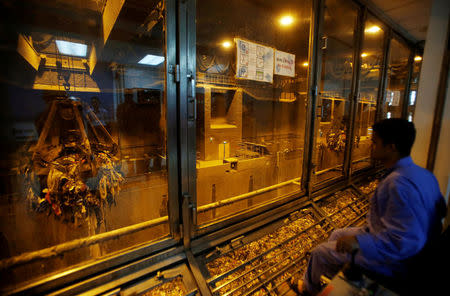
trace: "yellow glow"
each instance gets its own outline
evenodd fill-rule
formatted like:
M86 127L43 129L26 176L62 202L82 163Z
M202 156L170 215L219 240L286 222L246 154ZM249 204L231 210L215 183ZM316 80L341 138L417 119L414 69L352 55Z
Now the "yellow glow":
M222 41L222 46L225 48L230 48L232 45L233 44L229 41L224 41L223 43Z
M289 26L293 24L294 20L294 18L290 15L284 15L286 16L282 16L279 21L281 26Z
M376 33L382 30L381 29L379 26L373 25L375 26L372 26L366 29L365 32L370 33Z
M369 55L367 53L363 53L362 52L361 57L367 57Z
M422 57L420 56L415 56L414 59L414 61L421 61L422 59Z
M304 67L308 67L309 63L307 62L305 62L301 65Z

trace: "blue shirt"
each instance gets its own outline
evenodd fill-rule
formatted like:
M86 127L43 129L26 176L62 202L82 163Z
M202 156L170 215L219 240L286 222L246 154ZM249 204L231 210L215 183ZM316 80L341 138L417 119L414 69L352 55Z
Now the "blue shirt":
M445 214L446 206L437 181L433 174L425 169L417 166L409 156L401 159L396 163L389 174L379 184L370 200L370 208L367 219L367 232L356 236L359 244L361 255L370 263L373 271L389 276L405 272L405 265L404 260L416 255L430 238L440 234L441 228L441 220Z

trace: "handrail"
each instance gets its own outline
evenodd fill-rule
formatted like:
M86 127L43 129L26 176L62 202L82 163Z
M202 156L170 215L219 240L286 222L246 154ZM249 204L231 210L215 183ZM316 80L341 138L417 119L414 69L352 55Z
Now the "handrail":
M102 242L107 241L121 237L121 236L130 234L168 222L168 216L164 216L159 218L125 227L99 234L79 239L77 239L50 247L36 251L27 252L10 258L4 259L0 261L0 270L2 270L32 262L38 260L54 257L73 250L83 247L85 247Z
M292 184L293 184L297 186L299 180L300 182L300 178L295 178L284 182L266 187L259 189L227 199L222 200L204 205L197 208L197 213L205 212L214 209L234 203L243 200L247 199L256 195L257 195Z

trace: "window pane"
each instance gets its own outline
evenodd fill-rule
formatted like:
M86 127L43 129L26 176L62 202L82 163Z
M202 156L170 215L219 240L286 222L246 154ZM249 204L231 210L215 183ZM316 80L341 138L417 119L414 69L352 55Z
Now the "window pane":
M2 102L1 183L6 190L0 195L1 217L0 225L2 258L8 258L100 234L110 235L112 230L123 231L138 226L138 231L86 247L78 248L61 256L35 262L7 270L3 276L11 285L101 258L121 250L168 235L167 213L168 193L166 159L165 31L164 3L155 1L137 2L109 1L46 1L11 2L8 11L9 18L5 20L6 44L0 49L8 70L0 74ZM139 224L154 221L154 227Z
M309 29L311 1L249 1L236 0L226 1L197 1L197 173L197 199L199 224L239 212L276 198L299 191L303 157L308 63ZM219 201L228 205L217 208ZM230 198L240 201L233 203Z
M379 87L381 70L383 59L383 49L384 33L379 22L374 17L368 17L365 26L363 46L361 54L360 90L358 100L357 111L355 121L355 142L352 151L352 172L367 167L371 165L370 153L371 145L372 126L375 121L377 98L379 94Z
M410 54L410 50L402 43L392 38L390 48L390 54L388 72L388 85L386 89L386 97L383 108L383 112L384 118L400 118L402 115L402 108L405 88L408 75L408 61Z
M422 64L422 54L416 54L415 59L414 57L413 71L410 84L410 91L408 99L408 111L407 118L411 123L413 120L415 112L416 100L418 92L418 86L420 77L420 73Z
M354 42L354 32L357 21L357 10L350 1L338 0L327 0L325 9L323 37L325 49L322 50L322 68L318 101L318 119L316 123L314 159L315 166L314 181L319 182L338 177L343 174L344 153L346 145L346 134L348 129L351 85L352 81Z

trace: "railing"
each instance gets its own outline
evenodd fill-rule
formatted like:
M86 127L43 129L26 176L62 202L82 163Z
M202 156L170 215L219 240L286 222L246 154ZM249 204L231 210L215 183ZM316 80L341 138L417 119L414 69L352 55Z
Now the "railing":
M49 258L64 254L70 251L89 246L114 239L153 227L163 224L168 222L168 216L164 216L159 218L148 221L130 226L83 238L74 240L50 247L36 251L24 253L10 258L1 260L0 263L0 270L2 270L32 262L37 260Z

